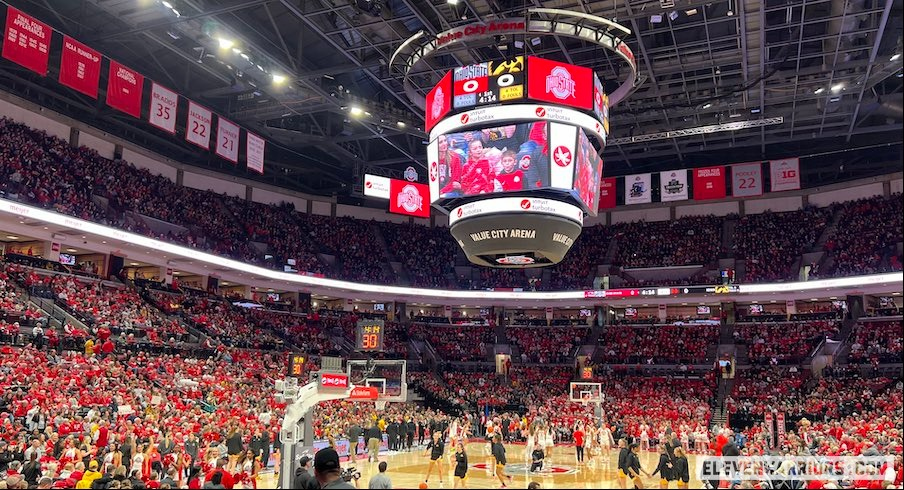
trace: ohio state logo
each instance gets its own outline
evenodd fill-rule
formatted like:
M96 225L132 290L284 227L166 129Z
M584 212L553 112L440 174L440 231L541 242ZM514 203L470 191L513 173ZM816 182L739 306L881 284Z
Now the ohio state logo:
M527 210L531 208L531 204L530 200L526 199L523 199L525 200L522 200L520 205L522 209Z
M556 164L562 167L566 167L570 165L572 161L572 154L570 149L563 145L556 148L553 154L553 158Z
M431 105L431 115L434 120L439 118L444 108L445 102L445 95L443 90L440 85L435 91Z
M411 185L406 185L399 193L397 196L397 206L410 213L413 213L422 209L423 199L415 186Z
M565 67L557 66L550 73L546 78L546 93L552 93L557 99L564 100L571 97L575 97L575 89L576 85L570 73Z
M435 162L431 162L429 174L429 177L432 182L437 180L438 176L438 166L437 162L433 161Z
M537 107L535 111L535 114L539 117L543 117L546 115L546 111L545 108L541 107Z
M467 124L469 120L469 116L467 113L460 115L460 120L462 124Z

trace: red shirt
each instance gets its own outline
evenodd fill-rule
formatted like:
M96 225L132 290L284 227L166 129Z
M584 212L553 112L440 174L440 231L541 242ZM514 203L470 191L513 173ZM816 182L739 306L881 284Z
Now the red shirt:
M522 190L524 187L524 178L522 170L515 170L508 173L502 172L504 173L497 174L496 179L500 184L503 191L507 191Z
M573 434L573 438L575 443L575 446L582 447L583 447L584 443L584 432L579 430L575 430Z

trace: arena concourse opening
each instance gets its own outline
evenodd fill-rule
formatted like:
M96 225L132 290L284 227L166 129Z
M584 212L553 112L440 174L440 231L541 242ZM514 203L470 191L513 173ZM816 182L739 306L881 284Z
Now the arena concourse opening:
M68 1L0 0L4 35L0 51L0 489L517 488L904 489L904 122L901 0L659 1L355 0L172 0Z

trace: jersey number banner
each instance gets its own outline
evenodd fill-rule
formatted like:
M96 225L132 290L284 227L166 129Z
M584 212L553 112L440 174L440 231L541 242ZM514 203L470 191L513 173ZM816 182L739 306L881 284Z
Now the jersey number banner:
M801 186L799 163L799 158L787 158L789 159L773 160L770 161L771 191L776 192L795 190L799 190Z
M186 140L205 149L209 149L212 124L212 112L195 103L190 101L188 108L188 112L186 128Z
M49 49L53 30L45 24L11 6L8 7L3 44L2 56L43 76L47 73L49 54Z
M60 67L59 82L83 94L96 99L97 95L101 68L101 54L76 40L64 35Z
M694 169L694 178L693 182L694 186L693 196L695 200L699 200L722 199L726 197L725 172L723 166L710 167Z
M246 132L246 159L248 168L262 174L264 173L264 163L265 145L266 141L262 138L250 132Z
M221 117L218 120L218 125L216 147L216 154L234 163L238 162L238 151L240 130L239 126Z
M176 118L178 99L177 93L155 83L152 83L151 101L151 105L148 118L151 124L172 134L176 132Z
M735 197L748 197L759 196L763 193L762 170L761 162L738 164L731 166L732 194Z
M119 63L114 60L110 60L110 66L108 76L108 83L106 101L108 105L132 116L138 118L140 118L143 85L144 79L143 75Z

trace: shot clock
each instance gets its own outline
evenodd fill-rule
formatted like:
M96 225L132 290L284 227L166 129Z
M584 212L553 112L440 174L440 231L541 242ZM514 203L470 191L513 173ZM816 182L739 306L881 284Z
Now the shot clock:
M290 377L301 378L305 372L305 364L308 359L306 354L302 353L290 353L288 361L288 376Z
M375 319L366 319L357 321L356 350L363 352L378 352L383 351L384 345L384 321Z

